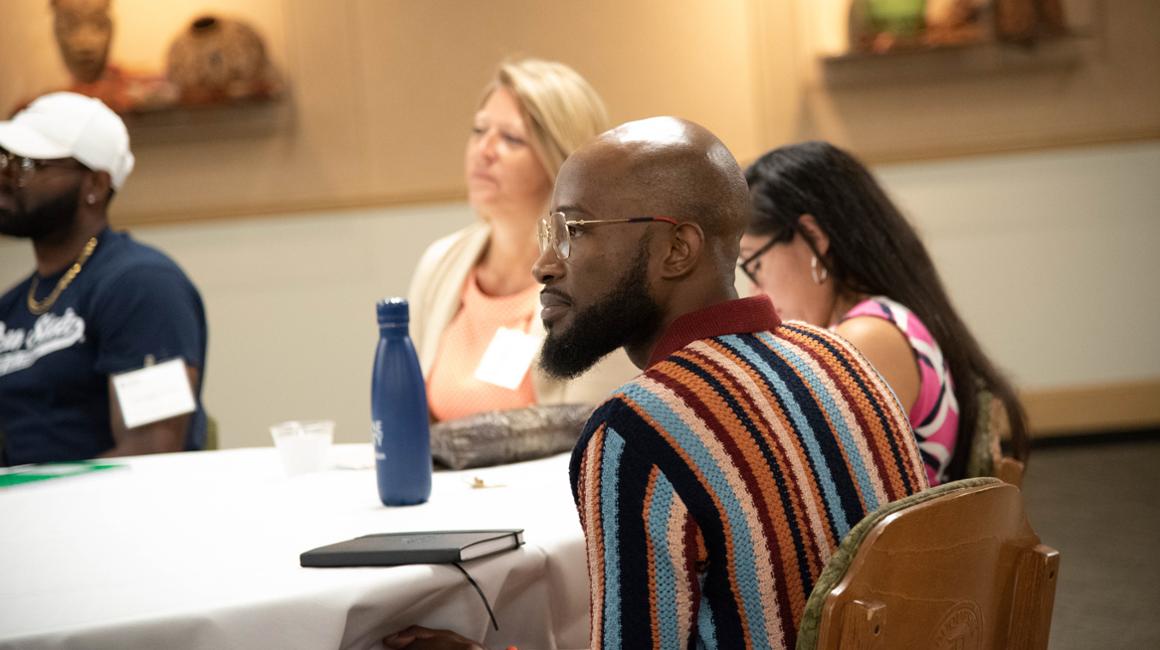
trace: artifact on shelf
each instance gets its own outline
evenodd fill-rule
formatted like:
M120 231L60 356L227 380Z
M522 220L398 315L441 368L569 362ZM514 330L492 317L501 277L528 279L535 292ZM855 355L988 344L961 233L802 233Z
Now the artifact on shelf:
M220 104L249 100L269 99L279 96L282 86L280 77L269 59L263 39L255 29L246 23L238 20L209 15L196 19L176 37L169 49L167 63L168 80L177 87L181 104L194 105Z
M54 36L63 60L71 78L68 90L100 99L118 113L153 110L172 105L176 98L176 92L163 76L126 70L109 62L109 52L114 32L114 22L110 14L112 0L51 0Z
M930 46L949 46L980 42L990 36L986 27L989 10L991 4L990 0L927 0L925 12L926 27L922 39L924 44Z
M1030 45L1042 37L1063 35L1068 32L1062 0L851 0L848 15L848 45L850 53L884 53L902 50L928 49L997 40Z
M880 53L902 48L913 47L920 44L920 39L925 27L925 0L852 0L848 15L848 30L849 46L851 51Z
M1001 40L1029 45L1037 42L1040 38L1061 35L1068 31L1063 6L1061 0L995 0L994 4L996 37Z

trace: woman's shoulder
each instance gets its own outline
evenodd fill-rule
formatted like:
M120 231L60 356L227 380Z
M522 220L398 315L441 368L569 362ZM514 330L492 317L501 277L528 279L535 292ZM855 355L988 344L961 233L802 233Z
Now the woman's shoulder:
M909 311L900 305L888 299L875 298L864 301L850 310L834 328L834 332L852 344L883 376L909 412L921 388L921 375L917 363L917 352L912 334L917 322Z
M485 244L490 233L490 229L485 222L478 222L442 237L438 239L427 247L420 261L420 267L427 263L434 263L447 258L459 255L468 250L478 251Z
M486 224L477 223L440 238L428 246L419 260L412 278L412 294L421 287L439 286L449 278L454 279L454 283L459 283L466 275L486 245L491 230Z
M907 307L888 297L880 295L876 295L864 299L857 303L844 314L839 321L839 325L844 322L854 318L868 316L890 321L896 322L900 319L910 318L914 316Z
M899 353L910 348L908 333L912 325L918 322L915 316L907 307L885 296L878 295L866 298L856 304L845 313L833 328L834 332L853 343L865 354L867 348L883 353Z
M904 332L889 318L873 313L866 313L852 315L842 320L833 330L837 335L850 342L865 355L874 357L866 351L873 350L895 354L905 352L909 355L910 344Z
M904 304L884 296L874 296L859 302L842 317L835 329L840 332L844 329L848 332L855 329L886 332L887 330L875 326L874 320L887 321L894 327L901 331L908 340L921 342L920 345L938 345L924 322Z

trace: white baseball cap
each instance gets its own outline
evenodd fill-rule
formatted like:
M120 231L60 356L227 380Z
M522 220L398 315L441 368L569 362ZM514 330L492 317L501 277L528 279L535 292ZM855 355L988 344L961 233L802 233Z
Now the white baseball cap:
M114 189L120 189L134 167L134 156L130 150L128 132L121 118L98 99L70 92L55 92L38 98L8 121L0 122L0 147L16 155L34 159L74 158L92 170L108 172Z

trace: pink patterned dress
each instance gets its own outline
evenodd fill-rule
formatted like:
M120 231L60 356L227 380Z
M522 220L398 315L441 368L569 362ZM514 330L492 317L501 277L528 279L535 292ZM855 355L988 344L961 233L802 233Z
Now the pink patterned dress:
M920 373L920 383L918 395L908 414L915 433L930 485L934 486L944 482L958 434L959 408L954 392L954 385L940 348L922 322L906 307L886 297L875 296L858 303L842 317L841 322L856 317L877 317L891 322L905 335L913 351Z

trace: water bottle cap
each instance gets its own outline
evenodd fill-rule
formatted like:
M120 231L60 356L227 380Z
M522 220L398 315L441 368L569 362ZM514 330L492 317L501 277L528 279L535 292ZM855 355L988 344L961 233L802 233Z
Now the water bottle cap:
M409 305L406 299L394 297L382 300L377 303L377 315L379 324L406 324L409 320Z

